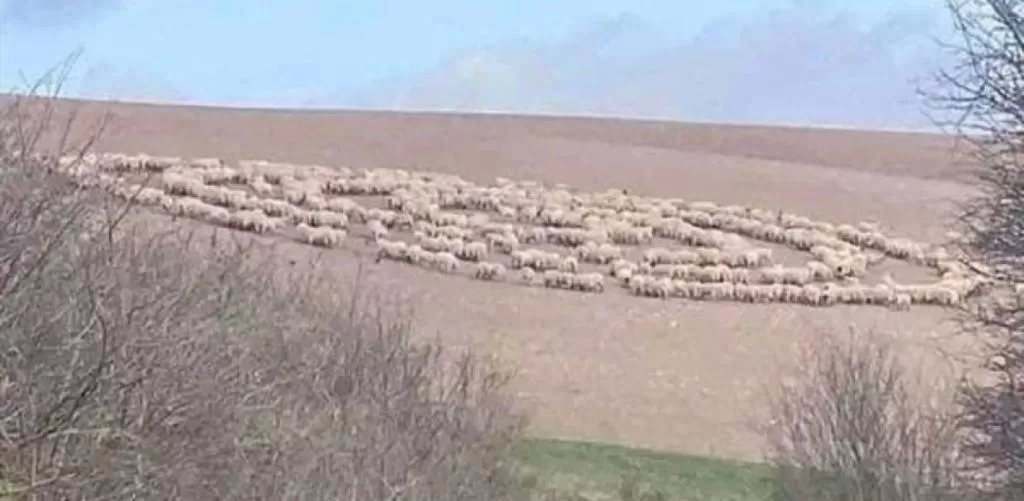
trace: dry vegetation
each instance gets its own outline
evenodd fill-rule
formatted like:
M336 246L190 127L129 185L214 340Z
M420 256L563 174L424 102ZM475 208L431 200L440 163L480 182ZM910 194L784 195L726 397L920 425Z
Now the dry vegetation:
M304 273L282 264L274 248L240 240L219 229L181 227L156 229L129 204L66 175L85 164L41 150L38 131L51 127L48 101L12 104L0 121L0 379L0 499L191 499L311 499L416 500L503 499L515 493L506 454L522 425L503 390L507 374L470 353L444 353L438 345L410 342L413 328L402 304L360 283L340 285L329 272ZM84 145L63 145L58 152L85 151Z
M780 500L853 501L937 501L966 499L958 490L959 456L956 420L948 388L933 388L934 382L913 378L891 344L876 333L854 331L843 339L828 332L804 346L799 370L780 388L769 388L772 398L770 420L762 426L769 441L769 460L775 470L775 497Z
M280 235L324 248L374 246L378 257L451 274L461 274L484 280L601 293L613 286L637 296L760 303L777 302L821 306L853 304L905 309L917 304L956 306L980 289L986 281L947 249L887 235L875 223L832 224L781 211L631 195L619 190L588 194L560 186L499 178L493 186L480 186L453 175L382 168L370 169L246 161L231 166L216 158L182 158L107 153L65 160L64 170L81 186L98 186L123 199L131 199L169 213L243 231ZM885 274L873 283L860 281L886 260L900 260L932 269L938 280L932 283L902 284ZM811 259L801 264L781 264L773 247L802 253Z

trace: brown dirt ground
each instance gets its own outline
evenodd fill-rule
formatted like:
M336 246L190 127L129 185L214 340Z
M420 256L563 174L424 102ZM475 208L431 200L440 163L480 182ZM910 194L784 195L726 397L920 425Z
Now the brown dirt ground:
M403 167L455 173L477 182L490 182L497 176L565 183L579 189L629 188L633 193L742 204L790 211L833 222L880 221L890 232L928 241L940 240L951 203L969 192L951 141L938 135L740 126L679 124L598 119L351 112L236 110L211 108L69 102L91 114L108 109L116 119L99 149L134 153L262 159L331 165ZM932 347L960 350L963 343L950 339L949 313L937 308L917 307L910 312L895 312L875 307L812 307L664 301L613 294L582 294L467 280L395 264L370 265L369 273L378 283L398 288L414 300L421 327L451 342L492 351L519 368L515 388L533 414L533 431L540 435L609 441L683 452L756 458L761 442L749 426L758 420L763 385L775 382L801 340L854 326L891 332L935 379L943 375ZM351 269L355 261L351 252L329 252L323 265ZM307 246L290 243L297 252L311 252Z

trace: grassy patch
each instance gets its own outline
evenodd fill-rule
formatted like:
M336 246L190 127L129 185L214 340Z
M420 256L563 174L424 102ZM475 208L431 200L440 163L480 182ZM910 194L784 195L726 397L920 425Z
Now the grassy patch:
M601 444L543 439L527 439L517 447L516 454L527 474L528 481L540 491L549 491L556 499L617 500L646 500L741 501L768 499L767 469L764 465L704 457L673 454Z

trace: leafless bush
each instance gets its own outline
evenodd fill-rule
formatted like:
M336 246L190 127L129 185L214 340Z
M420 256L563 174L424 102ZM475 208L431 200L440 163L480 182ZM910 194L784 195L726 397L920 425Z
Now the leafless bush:
M39 112L54 102L34 101L35 112L24 113L24 101L14 99L0 123L0 498L63 499L288 499L429 500L502 499L511 494L505 453L522 426L503 392L506 374L471 353L445 353L438 344L413 343L412 317L399 306L391 307L367 285L339 282L325 269L282 272L275 249L210 229L157 228L165 221L131 207L117 206L102 193L76 188L55 169L55 152L37 155L35 136L15 131L54 128Z
M952 499L956 485L955 422L944 408L930 406L917 397L890 344L873 334L854 334L846 341L826 336L806 345L801 363L802 371L792 384L785 385L771 396L770 425L765 428L770 458L776 472L774 480L776 499L791 501L925 501Z
M954 118L947 123L970 148L971 159L977 165L976 180L980 192L964 205L961 215L962 250L993 282L987 293L972 299L963 315L965 329L987 343L999 377L968 380L960 394L965 454L970 458L969 473L978 480L984 495L997 499L1024 499L1024 405L1019 388L1024 378L1024 317L1017 286L1024 282L1024 132L1024 106L1020 100L1024 89L1024 4L1016 0L946 0L958 39L947 45L957 59L956 65L938 72L934 87L925 91L931 107Z

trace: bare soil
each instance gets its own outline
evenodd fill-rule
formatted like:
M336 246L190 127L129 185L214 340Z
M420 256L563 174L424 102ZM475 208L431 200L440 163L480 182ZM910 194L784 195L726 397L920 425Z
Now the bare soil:
M953 142L939 135L647 122L598 119L393 113L251 110L98 103L68 101L66 106L80 106L87 115L110 110L116 120L99 147L104 151L267 160L359 167L397 167L454 173L476 182L491 182L496 176L561 183L589 191L623 187L633 193L781 209L832 222L880 221L888 232L934 243L942 238L953 203L970 193L964 165L958 161ZM950 312L934 307L916 307L907 313L854 305L823 308L782 305L667 301L616 294L590 294L481 282L386 262L374 264L365 265L375 283L400 290L414 302L422 333L496 354L519 369L514 387L533 414L532 430L540 435L607 441L692 453L756 459L761 443L751 426L759 421L761 396L793 358L798 341L851 328L873 328L895 335L924 374L938 381L947 375L937 348L964 354L967 344L954 338ZM327 251L321 265L353 270L359 257L351 251ZM307 245L284 243L298 253L318 252Z

